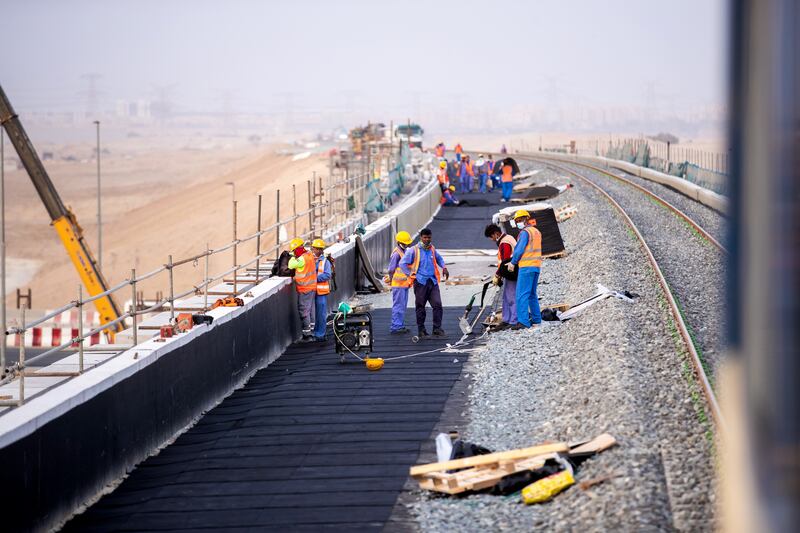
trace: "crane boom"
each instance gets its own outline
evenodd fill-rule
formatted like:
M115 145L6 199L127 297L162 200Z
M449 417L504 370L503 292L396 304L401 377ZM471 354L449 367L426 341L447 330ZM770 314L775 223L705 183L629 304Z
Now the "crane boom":
M71 210L64 205L47 172L1 86L0 87L0 121L6 132L44 205L48 212L52 223L90 296L95 296L106 291L108 286L83 235L82 230ZM97 310L100 316L100 324L106 324L118 318L121 314L117 305L111 296L107 295L94 301ZM123 326L120 322L105 330L112 334L121 331Z

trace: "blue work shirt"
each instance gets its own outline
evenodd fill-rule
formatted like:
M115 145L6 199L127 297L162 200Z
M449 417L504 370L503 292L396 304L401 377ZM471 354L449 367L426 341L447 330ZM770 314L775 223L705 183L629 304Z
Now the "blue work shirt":
M331 264L324 255L317 257L315 263L317 271L317 281L328 281L332 278L332 273ZM319 271L319 263L324 260L323 272L321 274Z
M517 266L521 258L528 243L529 237L527 231L521 230L517 237L517 244L515 245L513 254L510 262ZM521 268L532 269L537 272L540 271L540 267L523 267Z
M389 277L392 278L403 256L398 254L393 250L387 270Z
M434 258L431 249L425 250L419 245L413 247L409 247L400 263L401 270L408 276L411 272L410 267L413 263L415 259L415 253L421 253L419 264L416 275L416 281L421 284L425 285L430 278L435 286L438 284L435 274L433 262ZM442 256L436 251L435 256L436 263L442 270L445 266L445 262Z

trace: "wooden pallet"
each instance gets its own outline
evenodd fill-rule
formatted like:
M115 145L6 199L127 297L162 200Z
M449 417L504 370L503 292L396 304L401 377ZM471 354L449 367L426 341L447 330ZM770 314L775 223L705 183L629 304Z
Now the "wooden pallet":
M539 469L544 466L546 460L560 453L575 455L594 454L614 446L617 442L610 434L603 434L591 440L568 445L564 443L556 443L494 453L412 467L410 471L411 477L418 481L420 488L452 495L489 488L501 481L504 477L515 473Z

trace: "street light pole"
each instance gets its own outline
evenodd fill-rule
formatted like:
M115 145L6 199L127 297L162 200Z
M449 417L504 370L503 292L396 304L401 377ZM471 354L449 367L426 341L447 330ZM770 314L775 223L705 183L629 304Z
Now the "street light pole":
M0 339L0 377L6 368L6 329L7 325L6 314L6 253L5 230L4 191L4 130L0 126L0 300L0 322L2 325L2 339Z
M101 200L101 196L100 143L100 121L95 119L97 144L96 150L97 172L97 207L98 253L98 270L102 273L102 221Z
M232 201L235 201L235 183L233 182L227 182L224 184L231 186L232 188Z

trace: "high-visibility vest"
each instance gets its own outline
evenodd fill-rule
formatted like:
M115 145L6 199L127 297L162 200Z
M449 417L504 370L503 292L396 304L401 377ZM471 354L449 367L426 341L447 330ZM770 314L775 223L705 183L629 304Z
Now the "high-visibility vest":
M528 267L541 267L542 259L541 234L535 227L528 226L522 230L528 233L528 242L519 261L519 267L523 268Z
M398 266L395 270L391 282L391 288L406 288L410 287L413 283L413 278L405 274L400 267L398 262ZM392 254L398 254L399 258L402 259L405 253L405 252L398 247L396 247Z
M471 162L465 162L467 161L463 162L464 167L463 167L467 174L471 176L474 176L474 174Z
M486 163L487 174L491 174L493 173L494 165L494 161L490 160L489 159Z
M316 264L314 256L311 252L307 252L301 257L304 261L304 268L296 270L294 279L297 292L300 293L308 293L316 291L317 282L316 279Z
M502 169L502 176L501 181L504 182L512 182L513 180L512 174L513 170L511 166L509 165L504 165Z
M458 143L455 147L455 153L459 154L463 153L463 149L461 145L459 144Z
M447 174L447 170L445 167L444 169L440 169L438 176L437 175L439 184L447 184L449 181Z
M407 278L409 287L412 285L416 277L420 262L421 251L419 250L420 244L412 248L415 257L410 269L410 274ZM433 262L435 277L438 283L440 280L440 273L435 254L436 254L434 246L432 244L430 250L431 251ZM395 277L399 271L405 279L404 273L398 265L398 269L395 273Z
M516 239L510 235L504 233L498 243L498 253L497 251L498 266L502 261L502 257L500 251L500 246L503 244L508 244L511 246L512 252L516 245Z
M330 285L329 280L321 281L317 279L316 284L316 291L317 295L326 295L330 293ZM323 255L317 265L317 276L324 274L325 270L325 264L327 260Z

